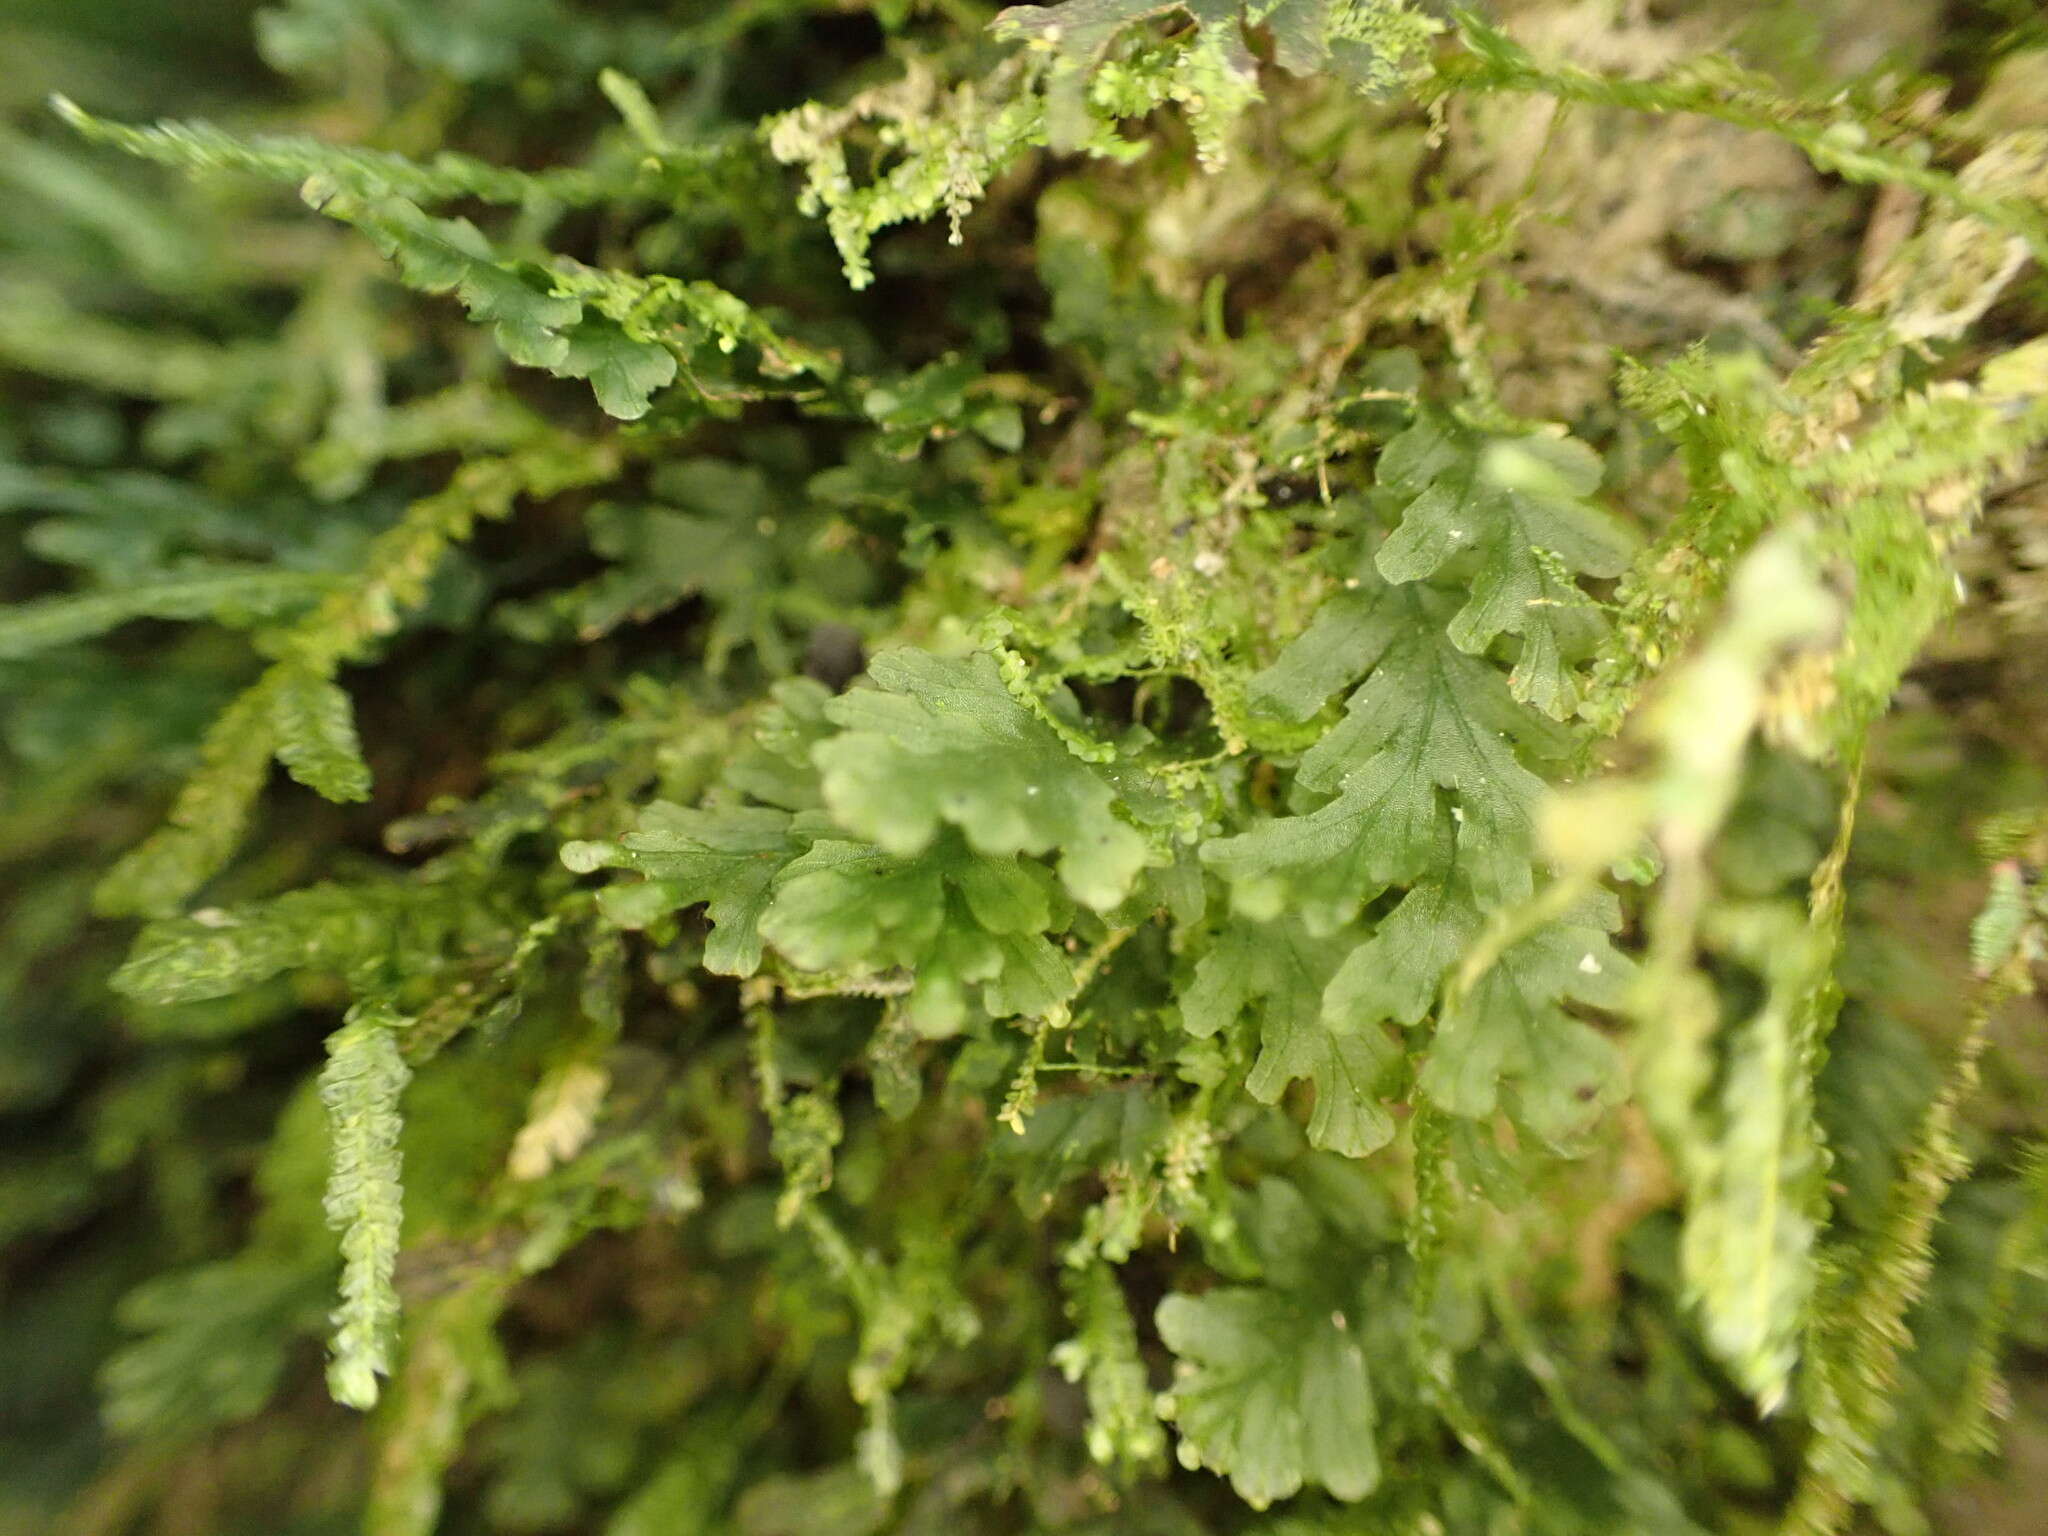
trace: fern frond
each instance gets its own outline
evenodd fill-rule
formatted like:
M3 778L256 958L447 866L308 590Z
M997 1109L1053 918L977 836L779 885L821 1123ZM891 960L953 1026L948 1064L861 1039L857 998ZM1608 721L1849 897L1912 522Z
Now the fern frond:
M272 698L277 742L276 757L292 777L329 800L341 802L366 800L370 790L370 770L364 762L348 695L329 678L301 665L281 668Z
M1053 1348L1051 1360L1069 1382L1082 1382L1089 1402L1088 1451L1094 1462L1128 1472L1160 1462L1167 1440L1158 1418L1129 1308L1113 1267L1099 1259L1066 1267L1061 1274L1067 1314L1075 1329L1074 1335Z
M1987 899L1971 924L1970 953L1972 970L1979 978L1990 976L2008 964L2019 950L2025 931L2034 919L2032 898L2018 860L2006 859L1993 866Z
M393 152L332 144L303 135L262 134L240 137L208 123L166 119L140 127L109 121L89 113L60 93L49 102L56 114L86 141L116 148L139 158L194 173L233 171L292 184L319 177L364 196L391 195L422 204L467 199L514 206L538 203L585 207L632 194L632 183L577 168L556 168L536 172L510 171L452 151L440 152L424 165Z
M2009 1340L2022 1277L2048 1252L2048 1145L2037 1141L2025 1146L2018 1159L2017 1172L2023 1203L2000 1237L1989 1289L1957 1401L1961 1406L1944 1421L1939 1440L1944 1450L1955 1456L1993 1455L1999 1449L1998 1419L2004 1416L2004 1385L2000 1376L2001 1357Z
M268 775L277 744L271 685L259 680L228 706L209 728L200 747L198 767L179 790L162 827L122 857L100 881L93 895L96 908L107 915L161 916L175 910L226 865L239 848Z
M312 603L334 584L328 577L300 572L254 567L219 567L188 570L114 589L56 596L0 607L0 660L18 660L104 633L136 619L189 620L208 619L241 627L272 620Z
M167 826L122 859L101 883L95 901L108 914L159 916L177 908L225 865L239 846L272 757L287 748L310 775L350 799L368 792L359 754L348 751L353 731L321 689L346 662L360 660L375 642L396 631L407 614L425 600L429 581L448 551L468 539L478 521L506 518L521 495L548 496L611 473L611 450L548 434L520 452L465 463L442 490L412 504L397 524L374 539L359 570L334 584L323 601L289 628L263 638L264 648L282 656L224 712L207 733L199 769L179 792Z
M1833 958L1796 907L1721 908L1711 915L1706 938L1761 971L1765 994L1753 1014L1730 1033L1713 1122L1679 1139L1679 1151L1690 1189L1681 1253L1688 1295L1699 1306L1708 1343L1767 1414L1778 1408L1788 1389L1815 1277L1812 1252L1818 1233L1809 1192L1818 1175L1820 1156L1813 1125L1811 1076L1798 1048L1799 1018L1817 970Z
M1813 1431L1804 1453L1799 1482L1782 1528L1785 1536L1837 1536L1869 1489L1877 1437L1891 1417L1901 1355L1912 1339L1907 1314L1925 1289L1933 1264L1932 1231L1949 1190L1969 1169L1970 1159L1956 1135L1957 1114L1977 1088L1990 1021L2006 1003L2032 989L2028 961L2016 952L1978 983L1947 1077L1924 1113L1903 1158L1884 1221L1838 1286L1817 1304L1807 1346L1809 1372L1803 1390Z
M111 983L116 991L154 1005L173 1005L228 996L293 968L338 969L392 942L394 928L408 920L401 903L386 899L395 892L316 884L266 901L147 924Z
M90 140L194 172L232 171L303 183L302 196L315 209L364 233L409 286L431 294L453 293L513 362L589 381L602 409L620 419L636 419L648 410L651 394L676 379L677 363L660 332L667 322L638 304L631 325L621 325L616 302L587 315L579 290L633 281L622 274L589 274L579 282L570 263L561 283L546 265L505 256L469 219L435 217L422 206L464 198L526 206L608 204L629 191L605 175L574 169L531 174L503 169L447 152L426 167L387 152L338 147L294 135L241 139L209 125L166 122L140 129L102 121L60 96L53 103L66 122ZM780 340L738 300L709 283L666 280L665 299L683 320L715 337L728 352L739 335L761 344L765 356L810 366L804 349Z
M392 1381L390 1408L379 1427L376 1458L364 1507L362 1536L430 1536L439 1527L448 1472L461 1450L464 1432L477 1414L506 1404L514 1397L509 1368L494 1332L510 1288L508 1276L491 1272L422 1307L410 1323L405 1362Z
M160 326L147 329L75 307L55 285L0 274L0 360L44 378L72 381L119 396L159 402L188 402L206 399L235 384L241 373L241 352L189 332Z
M2047 65L1975 15L1924 58L1968 88L1960 113L1896 69L1808 87L1857 48L1788 0L1728 35L1797 59L1695 59L1697 7L1530 2L1496 27L1449 0L731 0L682 19L606 0L264 0L263 51L300 68L307 110L225 96L226 124L109 122L58 98L51 145L0 126L0 363L35 375L0 380L0 579L37 596L0 618L0 884L0 1282L30 1326L0 1330L0 1465L69 1386L37 1320L92 1322L114 1274L131 1339L101 1372L105 1424L146 1443L26 1488L30 1525L122 1524L139 1498L197 1488L208 1529L266 1509L383 1536L520 1527L666 1536L1047 1528L1212 1536L1698 1535L1791 1516L1790 1536L1842 1536L1864 1507L1890 1532L2031 1407L2025 1311L2048 1254L2048 1150L1967 1187L1964 1118L2024 1126L2025 1058L1970 1110L1989 1014L2048 954L2048 821L1987 827L1973 1012L1948 1081L1925 1053L1945 1002L1896 952L1953 940L1943 828L2019 791L2048 561L2037 469L2048 444L2048 135L2033 107ZM102 907L147 919L115 969L89 892L173 788L169 819L104 880ZM329 1390L365 1421L283 1388L330 1311ZM1866 750L1880 826L1849 853ZM353 1481L270 1454L319 1442ZM129 1289L154 1243L187 1267ZM292 1042L325 1009L325 1069Z

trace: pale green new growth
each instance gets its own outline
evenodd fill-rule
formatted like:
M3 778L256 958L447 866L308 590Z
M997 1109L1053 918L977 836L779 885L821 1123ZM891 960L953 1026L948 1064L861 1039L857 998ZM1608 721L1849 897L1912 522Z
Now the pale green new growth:
M1816 647L1835 637L1841 609L1814 571L1812 530L1794 524L1758 543L1740 566L1721 626L1699 653L1665 680L1663 695L1637 719L1657 761L1644 774L1575 792L1552 806L1545 842L1575 880L1589 881L1648 841L1664 859L1663 880L1648 912L1648 953L1634 983L1613 1000L1638 1020L1636 1087L1646 1113L1672 1151L1688 1193L1681 1260L1686 1296L1700 1310L1709 1344L1766 1411L1779 1405L1787 1390L1815 1284L1816 1182L1821 1159L1811 1113L1811 1041L1839 934L1839 914L1725 900L1707 861L1744 781L1746 757L1768 710L1774 670L1802 647ZM1755 971L1764 992L1738 1024L1723 1024L1719 1001L1701 966L1701 949Z
M175 1004L227 996L291 969L340 966L375 945L393 914L363 895L338 886L311 886L250 907L204 909L187 917L160 920L146 925L126 961L111 979L115 989L155 1004Z
M1030 148L1046 142L1045 105L1027 93L991 110L974 88L962 86L937 111L936 85L928 73L912 70L898 85L867 92L837 111L812 102L771 120L763 127L768 148L778 161L805 167L804 211L824 214L851 286L864 289L874 279L868 253L874 235L891 226L947 213L957 236L961 222L992 179ZM871 123L884 151L902 156L878 179L865 187L855 185L843 140L857 125ZM1113 135L1104 134L1099 146L1103 153L1113 153Z
M2031 925L2035 922L2034 904L2017 861L2003 860L1993 867L1986 902L1971 924L1970 947L1972 969L1978 977L1988 977L2007 964L2019 950Z
M400 1306L392 1283L402 1224L402 1206L399 1102L411 1074L399 1054L395 1032L405 1021L384 1008L366 1005L351 1012L348 1022L328 1041L328 1061L320 1076L320 1098L328 1114L332 1151L324 1208L329 1226L339 1234L343 1268L328 1373L330 1389L338 1401L361 1410L376 1405L380 1377L390 1375Z

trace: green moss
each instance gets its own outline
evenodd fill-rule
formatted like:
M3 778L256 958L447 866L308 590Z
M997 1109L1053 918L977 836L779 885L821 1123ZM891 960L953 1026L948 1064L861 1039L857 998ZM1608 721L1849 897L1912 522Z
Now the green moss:
M1833 40L1871 30L1792 8L1504 6L1505 21L1397 0L723 5L296 0L261 13L262 51L296 83L147 127L88 110L123 94L86 65L105 7L33 23L22 79L60 96L0 130L0 1222L7 1305L63 1326L51 1373L0 1372L0 1465L0 1530L125 1529L145 1507L210 1530L1237 1533L1846 1531L1859 1509L1904 1532L1988 1454L2048 1226L2037 1056L1998 1032L2043 955L2041 702L2044 138L2020 100L2033 44L1974 18L1950 51L1967 114ZM1910 42L1931 3L1870 20Z

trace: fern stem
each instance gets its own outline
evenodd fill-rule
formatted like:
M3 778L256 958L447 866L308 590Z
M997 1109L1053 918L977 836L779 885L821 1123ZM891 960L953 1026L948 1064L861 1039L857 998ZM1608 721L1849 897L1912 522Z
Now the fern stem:
M1477 93L1511 91L1552 96L1563 102L1619 107L1651 114L1682 112L1710 118L1744 130L1771 134L1795 146L1821 171L1854 183L1908 186L2024 239L2037 258L2048 262L2048 220L2022 199L1982 195L1914 156L1915 139L1902 148L1878 141L1887 125L1862 123L1835 105L1815 106L1773 94L1761 80L1726 65L1693 78L1626 79L1563 63L1545 64L1472 12L1460 10L1458 27L1468 53L1441 61L1431 89L1438 98L1462 89Z
M1413 1201L1405 1239L1413 1262L1414 1356L1427 1398L1458 1441L1520 1508L1531 1505L1532 1489L1482 1419L1465 1400L1457 1382L1455 1360L1435 1321L1440 1289L1443 1236L1455 1212L1459 1192L1451 1178L1448 1128L1441 1113L1418 1104L1410 1123L1413 1187Z

